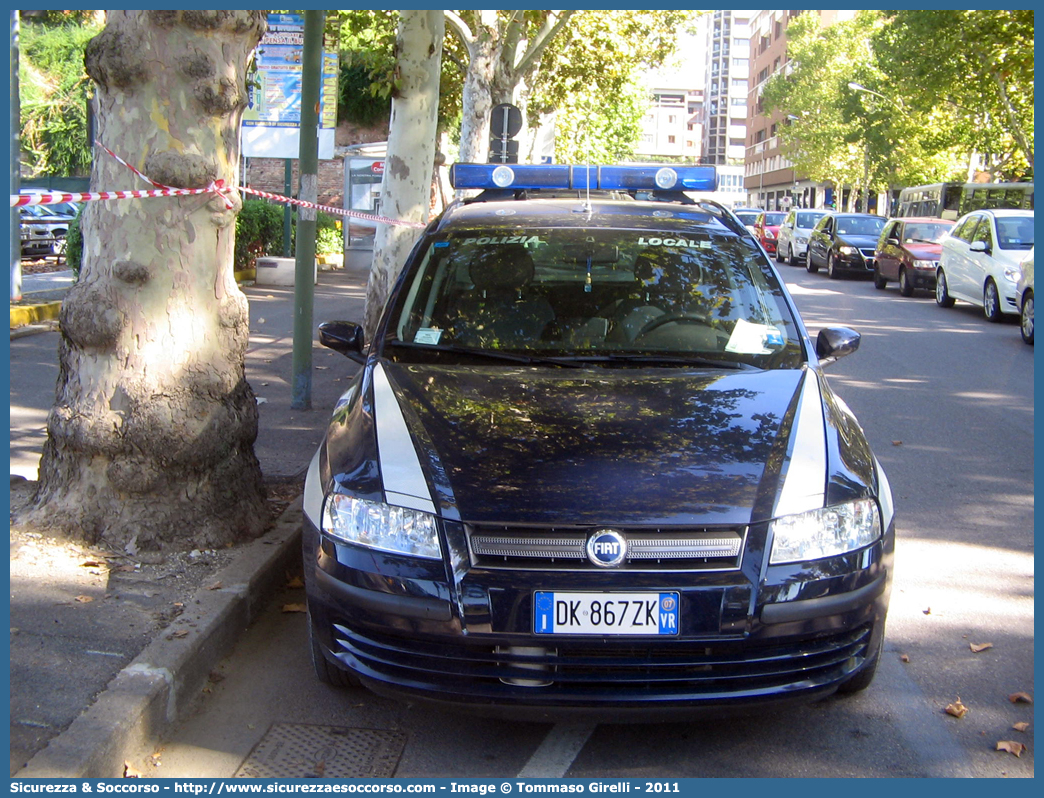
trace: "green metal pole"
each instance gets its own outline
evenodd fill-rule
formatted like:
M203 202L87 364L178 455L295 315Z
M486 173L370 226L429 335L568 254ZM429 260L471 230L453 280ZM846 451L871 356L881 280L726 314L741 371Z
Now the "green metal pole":
M311 410L313 315L314 297L316 209L300 206L297 217L295 279L295 297L293 339L293 375L291 405L292 409ZM318 126L321 80L321 63L325 10L308 10L305 14L299 161L300 175L299 200L316 204L318 196Z
M10 189L12 197L20 193L20 116L19 69L19 11L13 9L10 13L11 34L10 55L11 76L10 87L10 165ZM10 210L10 256L11 270L10 297L12 301L20 300L22 279L21 266L20 209L16 207Z
M292 206L288 203L284 205L284 226L283 249L283 257L290 257L292 252ZM285 158L284 180L285 196L291 197L293 188L292 181L292 169L293 159Z

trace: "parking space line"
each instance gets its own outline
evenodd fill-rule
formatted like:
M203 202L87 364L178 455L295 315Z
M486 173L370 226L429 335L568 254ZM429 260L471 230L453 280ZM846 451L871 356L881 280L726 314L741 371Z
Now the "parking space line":
M558 778L564 776L596 727L596 724L557 724L551 730L518 775L519 778Z

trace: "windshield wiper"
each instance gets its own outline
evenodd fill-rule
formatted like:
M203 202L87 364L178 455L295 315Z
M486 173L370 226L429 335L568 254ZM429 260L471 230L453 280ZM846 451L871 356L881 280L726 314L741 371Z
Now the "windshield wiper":
M585 356L579 354L572 359L583 362L658 364L675 365L687 365L711 368L717 368L737 370L758 370L756 366L739 361L728 361L689 355L644 354L611 353L599 355Z
M429 351L450 353L481 357L529 365L536 364L545 364L571 368L578 368L582 365L570 357L562 358L528 355L497 350L478 349L451 344L420 344L398 340L393 340L388 342L391 346L413 349L420 351Z

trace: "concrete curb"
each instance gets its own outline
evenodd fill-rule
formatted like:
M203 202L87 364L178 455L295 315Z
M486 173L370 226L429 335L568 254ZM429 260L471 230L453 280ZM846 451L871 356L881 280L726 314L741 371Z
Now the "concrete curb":
M11 315L11 329L13 329L48 320L58 320L61 305L61 301L54 301L28 305L12 305L10 309Z
M106 690L61 734L49 742L13 778L122 778L125 761L155 745L172 725L181 718L192 705L219 660L226 656L261 608L269 595L285 582L287 571L293 569L300 555L300 529L302 502L300 497L286 508L271 531L239 551L234 562L213 578L222 585L221 589L200 589L189 602L185 611L110 682ZM184 637L172 636L186 632Z

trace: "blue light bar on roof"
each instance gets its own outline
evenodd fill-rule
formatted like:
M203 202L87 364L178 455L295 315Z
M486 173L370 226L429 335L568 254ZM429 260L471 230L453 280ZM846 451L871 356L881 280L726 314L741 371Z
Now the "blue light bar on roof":
M637 190L666 191L714 191L718 185L714 166L584 166L521 164L477 164L457 163L450 167L450 183L456 189L592 189L633 191Z

